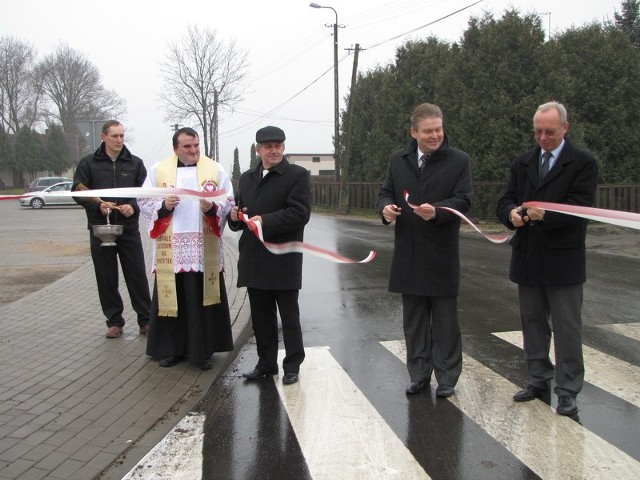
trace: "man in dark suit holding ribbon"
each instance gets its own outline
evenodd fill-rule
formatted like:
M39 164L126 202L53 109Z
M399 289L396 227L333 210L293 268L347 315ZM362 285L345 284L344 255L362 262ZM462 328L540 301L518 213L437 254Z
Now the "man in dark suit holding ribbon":
M514 401L521 402L550 397L550 383L555 373L555 392L558 396L557 414L572 415L577 413L576 397L583 386L584 367L581 343L583 284L586 280L585 241L587 221L578 217L549 211L539 208L523 208L522 204L531 201L539 201L591 207L594 202L598 177L597 163L590 153L575 146L565 136L569 127L565 106L557 102L548 102L538 107L533 118L534 135L537 145L512 161L507 188L497 204L497 216L504 225L516 232L510 243L512 251L509 279L518 284L518 291L525 357L530 377L528 385L513 396ZM555 369L549 358L552 330L556 357Z
M251 311L252 323L257 345L258 361L254 369L242 375L249 380L255 380L278 374L278 332L278 310L281 318L284 345L286 353L283 362L283 384L288 385L298 382L299 369L305 355L300 320L298 297L302 282L302 254L297 252L278 255L269 252L259 239L239 217L241 211L250 221L261 222L265 242L280 243L303 240L305 226L310 218L311 193L309 172L303 167L291 163L284 157L285 143L285 133L278 127L268 126L258 130L256 134L257 151L261 161L252 169L242 174L236 194L236 205L229 214L229 226L233 231L242 230L242 235L239 241L238 278L237 287L247 287Z
M384 183L379 193L377 206L384 224L395 222L395 243L388 291L403 294L403 325L407 351L407 367L412 381L406 390L406 394L416 394L428 389L433 371L438 383L435 396L445 398L454 394L454 389L462 370L462 354L461 337L457 314L457 301L460 279L459 240L460 218L453 213L437 207L448 207L464 214L470 209L472 188L469 157L464 151L450 147L443 125L443 114L438 106L426 103L417 106L410 118L410 133L412 138L405 148L392 154ZM410 193L408 201L418 206L412 210L404 196L405 189Z

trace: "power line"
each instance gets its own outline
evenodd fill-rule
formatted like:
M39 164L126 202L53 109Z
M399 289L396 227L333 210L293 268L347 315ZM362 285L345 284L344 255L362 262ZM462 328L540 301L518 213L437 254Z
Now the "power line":
M244 125L235 128L220 134L220 138L227 138L233 134L242 133L252 128L256 125L263 119L270 116L282 108L304 92L328 73L333 70L333 66L325 71L319 76L292 96L271 110L261 115L254 120ZM403 33L368 47L360 49L363 50L374 48L432 25L483 2L485 0L479 0L475 2L426 24ZM412 0L404 3L425 5L422 1ZM347 53L337 62L340 63L350 55ZM385 5L393 6L397 10L398 4L390 3ZM386 15L383 9L379 15Z
M427 27L439 22L443 20L483 2L485 0L479 0L475 2L453 12L448 14L428 23L413 29L390 38L386 40L368 47L366 49L371 49L397 39L403 36L410 34Z
M263 119L269 116L282 108L287 104L296 98L327 74L333 70L333 65L331 67L322 73L322 74L289 98L273 109L257 118L257 119L245 125L232 129L221 134L221 136L225 136L238 133L241 133L248 130L258 124ZM350 55L346 54L337 62L340 63Z

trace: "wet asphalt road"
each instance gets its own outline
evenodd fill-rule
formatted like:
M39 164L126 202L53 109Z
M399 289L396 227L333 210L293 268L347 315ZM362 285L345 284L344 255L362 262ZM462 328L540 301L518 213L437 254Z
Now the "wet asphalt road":
M307 360L302 366L299 385L283 388L279 377L252 382L242 380L241 373L255 366L255 343L250 342L199 405L198 411L205 415L203 449L203 478L248 479L372 478L505 479L562 478L640 478L640 403L638 329L640 259L588 252L588 275L583 312L585 357L591 359L586 383L578 399L580 415L572 420L557 415L540 401L514 406L510 396L528 380L522 353L517 344L518 321L516 288L507 278L510 246L495 245L473 234L464 234L461 243L462 274L459 307L465 359L463 378L451 400L436 399L432 393L408 397L403 392L409 380L401 355L393 355L393 348L402 348L401 296L386 292L394 230L375 221L359 221L313 216L304 240L354 258L364 258L371 248L379 254L373 263L365 265L338 265L306 255L300 303ZM348 395L363 395L364 402L390 431L381 438L393 437L412 465L403 471L398 465L383 465L381 471L350 459L362 449L374 448L379 437L353 427L340 434L355 438L332 450L342 437L331 437L331 431L353 420L344 416L325 432L333 417L319 407L340 392L332 411L347 412ZM314 385L316 376L310 353L321 351L326 346L344 381ZM330 473L335 464L342 474ZM420 475L401 472L420 471Z

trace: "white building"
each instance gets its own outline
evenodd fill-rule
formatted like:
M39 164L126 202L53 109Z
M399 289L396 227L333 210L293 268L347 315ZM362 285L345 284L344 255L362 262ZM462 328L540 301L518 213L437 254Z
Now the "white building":
M333 154L314 154L292 153L284 154L290 163L302 166L309 171L312 177L321 177L335 179L335 159Z

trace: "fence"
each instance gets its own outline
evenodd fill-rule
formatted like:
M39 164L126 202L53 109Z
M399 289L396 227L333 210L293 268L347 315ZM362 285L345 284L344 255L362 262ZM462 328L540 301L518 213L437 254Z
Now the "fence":
M597 187L595 207L600 208L618 210L638 213L640 205L640 185L603 185ZM506 186L502 183L482 182L474 182L472 205L468 217L483 220L495 220L495 212L496 202ZM377 198L382 182L352 182L348 183L349 191L349 208L355 210L370 210L375 208ZM339 203L340 183L336 182L312 182L312 201L313 205L337 208Z

